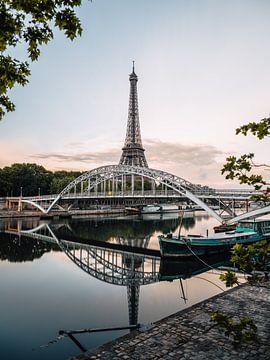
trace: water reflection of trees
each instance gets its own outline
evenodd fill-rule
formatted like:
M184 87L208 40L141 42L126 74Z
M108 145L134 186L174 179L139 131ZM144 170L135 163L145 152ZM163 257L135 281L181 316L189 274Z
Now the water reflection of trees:
M68 239L71 235L71 233L69 229L72 229L72 234L79 238L86 240L89 239L93 240L108 241L113 238L119 237L129 239L139 239L151 236L156 232L166 233L175 232L180 223L179 217L175 218L164 219L160 218L147 220L136 217L131 218L116 219L108 218L73 219L69 222L70 228L65 228L63 227L56 231L57 236ZM195 218L187 218L183 220L182 225L186 230L195 226Z
M184 218L183 220L182 227L186 230L188 230L194 228L196 223L195 217L191 217L189 218Z
M116 219L102 217L104 218L89 218L75 219L58 222L52 222L51 226L58 238L69 240L74 240L74 236L78 242L79 239L88 240L97 240L106 242L112 239L118 238L123 240L138 239L149 239L156 232L167 233L176 231L180 223L180 218L172 218L166 219L158 218L145 220L137 217ZM39 258L44 254L51 251L60 251L59 247L56 245L36 240L29 238L25 235L21 236L0 232L0 259L12 262L17 262L32 261ZM17 220L13 219L4 223L1 222L0 230L3 231L7 230L18 231L21 229L30 229L35 227L39 224L37 219L32 220L28 219L21 219ZM195 218L187 218L183 220L182 227L188 229L195 226ZM147 246L148 242L144 244Z
M0 260L7 260L10 262L19 262L32 261L35 259L41 258L43 254L49 252L53 250L56 251L60 251L58 246L40 241L35 240L21 236L14 235L10 234L6 234L2 233L0 236Z

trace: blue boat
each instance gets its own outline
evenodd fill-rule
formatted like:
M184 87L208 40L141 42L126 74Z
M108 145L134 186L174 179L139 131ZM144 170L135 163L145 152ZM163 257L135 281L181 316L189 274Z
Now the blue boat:
M212 234L208 236L197 235L175 236L169 234L166 236L159 236L160 251L162 256L167 257L179 257L202 256L220 253L228 251L236 244L249 244L266 239L270 239L270 220L260 219L250 220L240 221L236 226L236 230Z

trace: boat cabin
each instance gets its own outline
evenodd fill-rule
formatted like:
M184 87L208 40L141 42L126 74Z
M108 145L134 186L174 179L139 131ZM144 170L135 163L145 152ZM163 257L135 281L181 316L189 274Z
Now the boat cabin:
M255 219L253 220L247 220L239 221L237 225L236 226L236 232L257 232L260 234L270 233L270 220L262 219Z

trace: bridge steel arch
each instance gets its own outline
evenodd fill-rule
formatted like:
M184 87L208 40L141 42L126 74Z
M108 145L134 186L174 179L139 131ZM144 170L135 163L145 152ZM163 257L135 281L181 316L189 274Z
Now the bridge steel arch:
M23 203L29 204L37 208L43 212L44 213L46 213L46 210L40 205L33 201L26 199L21 199L20 201Z
M164 171L148 168L125 165L110 165L97 168L90 171L86 172L78 177L65 187L54 200L48 208L47 210L43 210L44 212L49 213L62 197L68 193L75 187L82 182L89 181L90 186L84 191L86 193L90 191L102 182L124 176L132 176L130 175L140 176L155 181L156 183L163 184L181 195L186 197L205 210L208 214L212 216L222 224L223 219L212 209L195 195L193 194L200 191L200 187L193 184L182 178Z
M155 256L140 254L136 254L129 252L113 249L106 249L91 245L72 243L63 239L59 239L54 233L49 224L44 223L39 226L30 230L22 230L20 234L39 240L55 244L57 244L63 252L67 255L69 259L85 272L97 279L114 285L127 286L138 286L151 284L159 281L159 264L160 258ZM138 260L141 264L137 269L136 266L123 266L123 262L125 258L129 259L134 265ZM48 235L40 234L41 229L48 233ZM147 271L145 267L146 262L150 264L149 268Z
M73 262L85 272L101 281L115 285L125 286L134 285L147 285L159 281L159 274L158 270L159 258L141 255L130 255L130 259L139 259L143 262L147 260L152 261L156 266L156 271L150 272L144 271L141 269L133 269L123 268L103 258L94 250L89 247L89 249L84 248L85 254L82 258L74 255L74 250L77 250L65 245L65 242L60 241L59 245L61 248L70 259ZM95 259L95 264L89 263L89 258ZM107 253L107 255L112 253L110 249ZM117 250L112 252L117 254ZM95 265L99 263L99 267Z

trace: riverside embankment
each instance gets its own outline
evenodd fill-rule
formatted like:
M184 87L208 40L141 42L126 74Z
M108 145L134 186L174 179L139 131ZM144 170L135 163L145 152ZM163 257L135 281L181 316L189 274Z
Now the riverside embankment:
M35 217L43 219L46 218L57 218L55 217L63 218L74 217L78 216L99 215L121 214L125 214L125 209L117 208L119 209L109 209L87 210L80 210L60 211L56 211L52 212L49 214L45 214L40 211L20 211L22 212L11 210L4 210L0 211L0 218L20 218Z
M219 359L226 360L237 360L241 359L256 360L269 360L270 349L270 282L261 287L257 286L242 285L202 302L159 321L149 330L144 332L134 331L127 335L93 350L72 358L72 360L101 359L166 359L215 360ZM219 331L210 321L209 313L214 310L218 310L236 318L248 316L252 318L257 326L258 330L258 340L254 342L234 349L232 340Z

